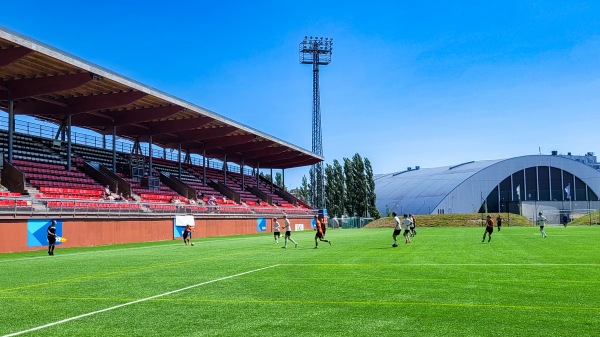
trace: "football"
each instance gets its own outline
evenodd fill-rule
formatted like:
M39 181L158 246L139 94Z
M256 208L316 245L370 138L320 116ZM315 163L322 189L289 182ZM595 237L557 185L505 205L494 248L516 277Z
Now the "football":
M191 243L191 246L194 246L194 243Z

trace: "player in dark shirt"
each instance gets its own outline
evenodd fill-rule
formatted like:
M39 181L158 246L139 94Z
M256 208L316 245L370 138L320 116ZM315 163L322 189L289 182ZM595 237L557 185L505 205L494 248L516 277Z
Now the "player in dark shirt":
M493 233L494 222L491 216L489 215L487 215L486 226L485 232L484 233L482 243L483 241L484 243L486 234L488 234L488 242L490 242L492 233Z
M48 254L50 255L54 255L54 251L56 240L56 224L57 224L56 220L52 220L51 225L48 227L47 232L47 238L49 245L48 250Z
M183 232L183 240L185 244L185 245L189 245L193 229L192 228L190 225L186 225L186 226Z

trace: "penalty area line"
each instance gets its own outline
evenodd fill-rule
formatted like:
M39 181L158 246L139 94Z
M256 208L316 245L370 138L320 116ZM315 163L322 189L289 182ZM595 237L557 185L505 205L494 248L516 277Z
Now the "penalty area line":
M248 271L212 280L200 283L160 294L129 302L103 309L68 318L36 327L0 336L3 337L9 337L16 336L35 331L47 328L82 318L117 309L127 306L147 301L166 296L194 288L213 283L249 274L280 266L279 264L269 266Z

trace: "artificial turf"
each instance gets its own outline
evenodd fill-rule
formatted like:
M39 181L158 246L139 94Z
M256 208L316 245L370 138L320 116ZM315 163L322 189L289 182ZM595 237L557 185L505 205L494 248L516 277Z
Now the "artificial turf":
M597 336L600 330L600 228L596 226L547 227L548 238L543 239L534 227L507 227L493 234L491 242L482 243L483 228L419 228L413 243L391 248L391 229L351 229L329 230L327 234L333 245L322 243L315 250L313 232L294 232L293 237L300 243L297 249L292 243L285 250L268 234L219 238L193 239L195 246L185 246L180 241L65 249L57 248L54 256L46 256L44 251L0 255L0 336L35 329L22 336L400 336Z

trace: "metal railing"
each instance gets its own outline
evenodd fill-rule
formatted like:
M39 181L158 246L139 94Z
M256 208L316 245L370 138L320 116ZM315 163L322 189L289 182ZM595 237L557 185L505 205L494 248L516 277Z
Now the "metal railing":
M32 136L53 140L58 132L59 128L51 123L41 120L37 123L32 122L15 118L15 132ZM71 139L72 143L82 145L108 150L112 150L112 136L100 136L89 130L73 127L71 134ZM179 158L179 151L176 149L164 149L153 144L152 158L161 158L177 162ZM133 148L134 142L125 138L117 137L115 141L115 151L125 154L130 154ZM223 166L223 162L216 159L207 158L207 167L221 170ZM203 159L201 155L191 154L190 157L193 165L203 166ZM0 117L0 129L8 130L8 115L3 113ZM227 168L229 172L233 172L240 173L241 167L236 164L228 163ZM140 143L142 154L148 156L149 152L149 148L148 143ZM252 169L246 167L243 172L248 175L252 175ZM185 155L182 151L181 157L183 161ZM80 130L84 132L74 131Z

